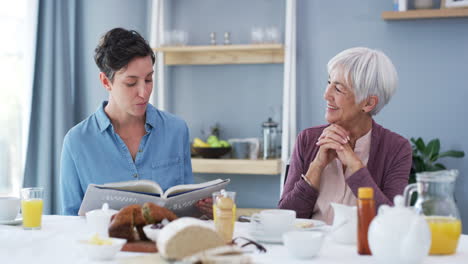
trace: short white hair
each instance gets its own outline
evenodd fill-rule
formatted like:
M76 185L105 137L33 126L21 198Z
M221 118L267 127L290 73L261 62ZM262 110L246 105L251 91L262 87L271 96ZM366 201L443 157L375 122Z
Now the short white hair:
M390 100L397 88L398 78L396 70L392 62L383 52L363 47L355 47L343 51L338 54L329 61L327 66L329 76L336 70L341 70L347 83L354 91L356 98L356 104L370 96L377 96L379 100L377 106L369 114L376 115Z

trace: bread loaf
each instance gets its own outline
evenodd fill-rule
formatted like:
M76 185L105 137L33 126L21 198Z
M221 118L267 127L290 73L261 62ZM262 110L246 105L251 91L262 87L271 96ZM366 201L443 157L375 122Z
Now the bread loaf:
M157 243L158 250L163 257L170 260L179 260L185 257L190 256L204 250L224 245L223 239L219 236L213 228L209 226L203 221L193 218L185 217L176 220L170 223L162 229L158 237Z

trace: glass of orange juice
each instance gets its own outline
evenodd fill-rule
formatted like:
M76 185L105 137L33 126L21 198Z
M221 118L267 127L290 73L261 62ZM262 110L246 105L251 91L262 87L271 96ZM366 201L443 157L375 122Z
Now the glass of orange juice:
M31 188L23 188L21 191L21 208L23 220L23 228L27 230L36 230L41 229L42 216L43 206L43 197L44 191L42 187L35 187Z
M213 201L213 217L216 230L226 243L230 243L232 239L233 235L235 222L236 212L236 207L235 200L236 192L225 191L224 189L219 192L212 193Z

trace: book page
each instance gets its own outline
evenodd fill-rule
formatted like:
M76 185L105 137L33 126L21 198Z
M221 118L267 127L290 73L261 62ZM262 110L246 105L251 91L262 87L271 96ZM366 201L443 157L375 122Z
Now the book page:
M102 185L98 185L98 187L110 188L115 189L136 192L155 194L159 194L162 195L163 191L159 184L153 181L149 180L135 180L133 181L127 181L123 182L109 183Z
M182 193L205 188L218 184L225 181L225 180L220 179L216 179L216 180L206 182L197 184L189 184L173 186L166 190L162 196L162 198L166 198L172 195L176 195Z
M200 217L202 213L195 205L197 201L204 198L211 197L213 192L219 191L222 189L226 188L230 181L230 179L220 180L217 184L214 184L204 187L174 194L169 195L168 199L161 199L165 201L165 207L173 211L179 217L183 216ZM204 185L208 185L206 183ZM213 182L206 182L211 183Z

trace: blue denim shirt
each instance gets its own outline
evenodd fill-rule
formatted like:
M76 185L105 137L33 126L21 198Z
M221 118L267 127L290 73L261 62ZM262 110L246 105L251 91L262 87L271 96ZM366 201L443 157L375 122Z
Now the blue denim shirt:
M61 160L60 185L62 208L62 214L71 215L77 215L80 206L85 192L89 184L100 184L141 179L147 179L155 181L165 190L174 185L193 183L193 178L191 164L189 136L188 128L185 122L172 114L158 110L149 103L146 112L146 122L145 126L146 132L142 139L134 162L125 143L115 131L113 126L104 111L107 101L103 103L95 113L71 129L64 138Z

